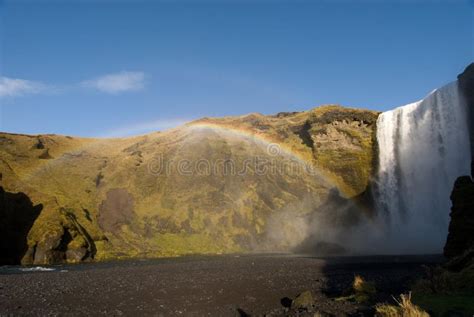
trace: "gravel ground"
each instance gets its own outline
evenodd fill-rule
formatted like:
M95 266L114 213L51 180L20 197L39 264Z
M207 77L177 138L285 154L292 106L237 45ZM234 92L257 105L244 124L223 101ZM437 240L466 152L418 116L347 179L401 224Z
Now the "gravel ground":
M55 315L94 316L100 315L121 316L162 316L177 315L190 316L217 315L222 316L259 315L271 313L284 314L281 298L293 298L302 291L310 290L315 294L317 310L338 316L355 314L359 316L364 308L354 303L332 300L351 285L355 274L359 274L368 280L375 282L380 300L390 300L391 296L406 291L411 281L424 273L423 265L430 265L441 261L440 256L387 256L322 258L282 255L236 255L231 256L189 257L172 259L140 260L47 267L55 271L24 271L19 267L0 267L0 316L9 315Z

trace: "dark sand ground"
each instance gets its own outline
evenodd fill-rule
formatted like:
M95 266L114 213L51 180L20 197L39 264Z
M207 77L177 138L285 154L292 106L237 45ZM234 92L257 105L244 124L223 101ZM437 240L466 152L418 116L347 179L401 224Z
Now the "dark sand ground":
M363 308L354 303L335 301L331 299L350 286L355 274L360 274L368 280L375 282L381 300L390 300L392 294L396 295L406 291L411 281L424 273L423 265L431 265L441 260L439 256L404 256L320 258L282 255L244 255L238 256L190 257L172 259L140 260L72 265L54 266L55 272L24 272L18 267L0 267L0 315L72 315L149 316L187 315L238 316L237 309L252 315L259 315L271 312L284 313L280 300L285 297L292 298L303 291L310 290L315 293L318 310L336 315L354 314L359 315Z

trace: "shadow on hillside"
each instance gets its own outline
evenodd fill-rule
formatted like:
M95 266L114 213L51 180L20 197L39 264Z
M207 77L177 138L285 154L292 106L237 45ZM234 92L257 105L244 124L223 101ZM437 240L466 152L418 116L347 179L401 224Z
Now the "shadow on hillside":
M29 197L23 193L12 193L6 191L0 186L0 264L7 265L12 265L21 264L21 261L28 248L27 239L28 234L35 221L40 214L43 208L41 204L34 206Z
M351 251L341 243L342 238L350 234L350 230L360 224L368 221L374 214L371 198L371 194L368 190L356 197L350 199L342 197L337 189L334 188L330 190L327 200L318 208L308 215L307 220L310 228L315 228L313 232L308 235L306 239L292 250L296 254L309 254L319 256L326 256L345 255Z

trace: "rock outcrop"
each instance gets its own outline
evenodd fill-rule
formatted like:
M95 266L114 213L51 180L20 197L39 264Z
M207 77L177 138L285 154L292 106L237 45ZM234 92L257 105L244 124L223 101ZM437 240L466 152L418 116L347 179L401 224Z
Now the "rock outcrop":
M95 255L96 251L95 243L88 233L77 220L74 211L69 209L61 208L58 215L58 225L50 225L43 229L41 237L37 240L30 237L29 246L28 250L21 260L21 264L35 264L68 263L76 263L93 259Z
M336 106L329 106L319 109L319 114L310 118L301 128L306 130L307 139L311 138L309 142L302 138L303 142L312 144L314 158L317 165L329 173L331 177L337 179L337 187L344 197L353 198L366 192L375 166L377 157L375 149L376 145L376 121L378 117L378 113L353 109L342 109Z

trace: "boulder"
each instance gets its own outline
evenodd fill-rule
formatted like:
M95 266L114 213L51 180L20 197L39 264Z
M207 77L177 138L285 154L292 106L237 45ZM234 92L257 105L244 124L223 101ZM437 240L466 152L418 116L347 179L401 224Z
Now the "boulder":
M292 303L291 308L294 309L309 309L313 306L314 302L314 297L312 292L310 291L304 291L295 298Z
M81 248L73 249L68 249L66 252L66 258L67 262L72 263L77 263L81 261L85 258L87 257L88 252L87 248L83 247L79 247Z

